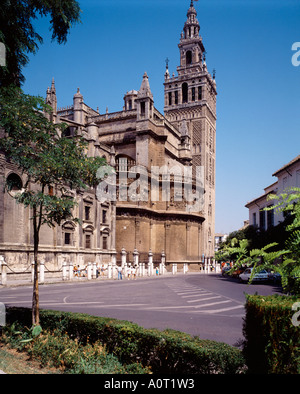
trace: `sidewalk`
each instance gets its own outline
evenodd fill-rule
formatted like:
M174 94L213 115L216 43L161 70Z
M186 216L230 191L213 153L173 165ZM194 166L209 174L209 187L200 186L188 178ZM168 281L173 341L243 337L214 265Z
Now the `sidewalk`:
M91 283L107 281L118 281L117 276L113 278L101 277L89 279L86 277L77 277L72 280L63 280L61 276L56 278L54 277L47 278L46 276L43 284L39 283L41 286L45 285L56 284ZM201 271L192 271L184 274L183 272L177 272L174 276L171 272L167 272L163 275L143 276L137 276L136 280L155 279L170 277L194 275L208 275L221 274L218 272L209 272L209 273ZM30 286L34 285L30 279L8 279L6 286L0 285L0 289L12 287L23 286ZM123 274L123 281L128 280Z
M84 283L90 283L112 281L118 281L117 276L113 278L101 277L89 279L86 277L77 277L72 280L64 280L60 277L54 278L55 277L49 278L45 277L44 283L39 283L39 285L61 284ZM6 286L0 285L0 289L4 288L22 286L32 286L33 282L29 279L15 279L9 280L8 278ZM157 276L153 275L154 276L138 276L135 280L150 279L155 279L168 277L172 276L172 272ZM123 274L123 281L127 280ZM181 272L176 275L184 275Z

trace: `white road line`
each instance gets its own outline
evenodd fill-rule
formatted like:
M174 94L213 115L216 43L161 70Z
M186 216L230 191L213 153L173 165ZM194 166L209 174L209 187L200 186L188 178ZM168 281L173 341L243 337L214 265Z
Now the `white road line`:
M238 306L234 306L226 308L225 308L214 310L215 309L211 310L199 311L194 311L195 313L200 312L204 313L208 313L212 314L226 311L242 308L244 308L244 306L242 305L236 305Z
M157 310L174 309L182 309L195 308L195 306L191 306L187 305L189 306L164 306L158 307L160 306L154 307L150 307L144 309L151 310Z
M197 302L205 301L218 298L221 298L221 296L212 296L214 297L209 297L202 299L191 300L187 300L188 303L192 303Z
M79 302L68 303L61 301L62 302L57 301L40 301L40 306L43 305L81 305L98 304L102 304L105 303L100 301L90 302L91 301ZM9 301L6 303L27 304L25 303L30 304L33 302L31 301Z
M177 295L181 295L179 296L184 295L191 295L193 293L199 293L199 290L193 290L195 291L190 291L177 293Z
M213 305L218 305L220 304L232 302L231 300L227 300L223 301L219 301L217 302L204 304L195 306L195 308L200 308Z
M149 304L116 304L108 305L110 304L106 304L104 305L99 305L96 307L101 308L109 308L120 307L125 308L132 307L145 306ZM87 303L88 307L90 303ZM66 305L70 305L68 304L63 304ZM146 307L145 309L147 309Z
M208 293L200 293L196 295L199 296L203 296L215 294L211 292L206 292ZM197 296L194 294L192 295L180 296L183 298L189 298Z

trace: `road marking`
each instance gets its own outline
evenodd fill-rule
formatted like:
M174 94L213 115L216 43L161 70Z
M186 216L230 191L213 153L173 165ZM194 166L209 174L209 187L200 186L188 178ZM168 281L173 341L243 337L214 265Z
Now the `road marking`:
M100 301L96 301L92 302L93 301L75 302L67 303L63 302L53 301L41 302L40 300L40 306L57 306L63 305L61 306L80 305L93 306L93 305L99 308L103 308L124 307L130 307L145 306L149 304L116 304L110 305ZM32 301L18 301L20 302L16 302L16 306L17 305L21 303L23 304L30 303L30 305ZM8 303L13 303L12 301Z
M227 300L223 301L220 301L212 303L202 304L204 305L198 305L194 307L196 308L200 308L213 305L218 305L220 304L232 302L231 300Z
M169 309L182 309L195 308L195 306L191 306L187 305L185 306L164 306L158 307L160 306L154 307L150 307L144 309L150 310L154 310Z
M183 298L189 298L198 296L201 297L207 295L212 295L215 293L200 293L198 294L194 294L186 296L180 296Z
M199 293L198 296L212 295L214 293L210 292L205 292L207 293ZM189 298L197 296L194 294L192 295L180 296L183 298Z
M195 291L181 292L176 294L181 296L185 295L191 295L193 293L199 293L199 291L200 290L193 290ZM202 291L203 290L200 291L201 293Z
M90 302L91 301L79 302L67 303L62 301L40 301L39 304L42 305L79 305L98 304L102 304L105 303L100 301ZM19 304L21 303L23 304L30 303L31 305L32 301L9 301L6 303L14 303Z
M194 303L198 303L198 305L192 306L187 306L187 308L193 308L197 310L190 310L191 313L204 313L213 314L244 308L244 305L235 305L228 307L216 307L216 309L203 310L199 308L204 308L210 306L223 304L227 304L231 302L237 303L237 301L235 300L217 293L211 292L206 289L193 287L192 286L188 287L174 286L173 289L170 285L169 288L175 292L178 295L185 301L190 304ZM204 301L214 300L212 299L223 299L223 301L214 302L202 304L200 304ZM163 307L163 309L176 309L185 308L184 306L176 307ZM201 298L205 296L209 296L205 298Z
M194 311L195 313L199 312L203 313L207 313L211 314L227 311L241 308L245 308L244 307L243 305L236 305L238 306L234 306L226 308L219 309L215 310L216 309L201 311ZM241 316L243 316L242 314Z
M205 301L218 298L221 298L221 296L212 296L214 297L209 297L202 299L191 300L187 300L188 303L198 302Z
M148 304L116 304L108 305L110 304L107 304L103 305L99 305L96 307L103 308L110 308L119 307L126 308L130 307L145 306L150 305ZM87 305L88 307L90 303L86 303ZM68 305L70 304L66 304L64 305ZM147 309L146 307L145 309Z

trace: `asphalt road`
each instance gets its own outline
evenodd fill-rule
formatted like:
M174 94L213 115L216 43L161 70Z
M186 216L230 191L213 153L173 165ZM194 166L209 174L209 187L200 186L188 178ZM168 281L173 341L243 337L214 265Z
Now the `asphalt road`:
M137 280L107 281L99 279L95 281L76 283L50 284L40 286L40 308L87 313L92 315L109 317L132 321L146 328L156 328L160 329L171 328L198 336L203 339L210 339L227 343L231 345L237 345L243 338L242 330L244 313L245 293L267 295L280 292L280 289L269 284L241 284L236 280L224 278L219 274L206 275L200 274L189 274L156 278L137 278ZM0 301L6 305L31 307L32 289L31 285L19 287L0 288Z

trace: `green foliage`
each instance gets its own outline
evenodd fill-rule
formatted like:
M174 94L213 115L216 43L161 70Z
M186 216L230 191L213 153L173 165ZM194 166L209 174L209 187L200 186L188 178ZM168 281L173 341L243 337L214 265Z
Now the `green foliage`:
M83 137L78 135L71 138L66 137L63 132L67 124L55 124L49 119L51 111L42 98L24 94L21 89L13 87L0 89L0 134L0 151L4 152L6 159L16 165L26 178L21 190L11 195L19 203L30 209L32 215L33 229L35 270L34 279L33 305L35 305L33 316L33 324L38 324L38 285L37 274L39 239L40 227L45 224L52 227L66 220L78 223L79 219L73 216L76 200L70 192L72 190L85 189L89 186L94 187L97 183L97 171L106 161L101 158L90 158L86 153L87 145ZM12 185L7 183L6 188L10 194Z
M26 352L33 360L39 360L42 367L53 367L62 369L64 373L73 374L108 374L141 373L148 372L138 364L123 367L116 357L108 353L99 341L92 344L88 343L82 345L77 339L73 340L66 334L57 329L52 332L48 331L42 331L36 327L29 330L25 327L20 327L19 331L15 331L14 328L5 327L2 340L21 351Z
M43 44L43 39L36 31L33 22L40 16L50 16L50 28L52 31L52 39L57 41L60 44L65 43L71 27L80 21L80 10L79 3L74 0L1 0L0 25L0 42L5 43L7 56L6 63L6 67L0 67L0 87L12 84L19 87L25 79L22 73L22 69L29 61L28 54L35 54L39 48L39 44Z
M286 189L281 195L271 195L269 199L278 202L271 208L278 212L282 212L290 218L290 223L286 229L288 236L285 244L287 249L289 250L289 255L284 258L280 268L282 278L283 286L287 292L300 295L300 188L293 187Z
M284 291L288 293L300 294L300 188L291 188L279 195L270 195L269 199L278 202L271 207L265 208L265 210L275 210L275 212L283 212L286 217L285 223L278 226L278 233L279 237L284 238L284 244L279 245L278 242L270 242L264 244L268 238L269 241L273 238L262 237L264 242L258 242L259 247L253 247L254 243L258 240L254 237L255 233L250 229L247 234L245 230L232 234L217 253L216 258L224 261L229 260L234 261L233 267L229 273L234 271L240 267L253 267L250 279L250 283L255 275L255 274L264 269L276 272L281 275L281 280ZM240 237L248 234L252 236L246 239ZM272 229L269 234L275 235L276 231Z
M244 361L240 350L223 343L191 337L190 335L172 330L161 331L153 329L145 329L133 323L106 318L95 317L83 314L42 310L41 315L41 324L53 332L58 329L61 334L67 332L69 337L80 342L83 347L87 344L101 343L105 348L107 352L113 354L127 368L132 371L138 368L149 370L154 373L215 374L240 373L244 371ZM7 321L9 325L16 320L25 324L30 320L30 311L22 308L8 308Z
M243 329L245 340L243 351L249 371L249 373L258 373L295 374L299 374L300 370L299 333L299 327L292 324L292 317L294 313L292 306L295 302L300 300L297 297L276 295L268 296L247 295L246 310L246 315Z

